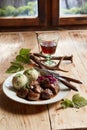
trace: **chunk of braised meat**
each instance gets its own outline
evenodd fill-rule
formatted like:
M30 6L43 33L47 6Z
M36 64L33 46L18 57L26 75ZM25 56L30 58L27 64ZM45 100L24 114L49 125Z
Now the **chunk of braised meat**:
M48 88L52 90L53 94L57 94L59 91L59 86L57 81L53 84L49 84Z
M41 81L40 80L40 84L43 89L49 88L49 84L50 84L48 79L45 79Z
M32 81L30 85L34 86L32 85L38 85L40 83L36 80L34 81Z
M44 100L50 99L53 95L53 93L50 89L46 89L41 92L41 97L40 98Z
M44 89L48 88L54 93L52 94L57 94L59 90L59 87L57 79L54 83L50 83L48 79L44 79L46 80L42 80L40 83L41 87Z
M34 101L39 100L40 96L40 94L35 92L31 89L30 88L28 94L27 99L30 100Z
M17 96L18 96L22 98L26 98L28 94L28 89L26 88L21 88L21 89L17 91Z
M37 93L41 93L42 89L38 81L33 81L31 84L30 88L35 92Z

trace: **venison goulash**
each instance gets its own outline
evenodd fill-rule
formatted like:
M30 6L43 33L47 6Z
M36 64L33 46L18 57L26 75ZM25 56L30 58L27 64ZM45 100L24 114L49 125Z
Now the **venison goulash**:
M23 74L19 73L21 74L17 74L13 77L12 82L13 86L16 90L17 94L18 97L31 101L46 100L51 98L55 96L59 91L58 79L57 79L51 75L43 74L42 74L33 68L29 68L31 69L25 70Z

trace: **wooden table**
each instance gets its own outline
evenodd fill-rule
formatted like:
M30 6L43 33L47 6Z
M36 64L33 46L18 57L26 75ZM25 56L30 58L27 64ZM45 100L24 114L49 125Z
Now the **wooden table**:
M36 37L35 32L17 32L11 33L5 32L7 33L0 33L0 130L53 130L66 129L64 130L78 128L84 129L83 128L87 129L87 107L79 108L81 109L71 108L63 109L59 109L60 105L60 102L55 103L50 105L43 105L38 106L21 104L14 101L5 96L2 90L2 82L10 75L5 73L6 69L9 67L10 63L15 57L20 49L23 48L29 48L34 52L38 52L38 46ZM56 54L59 55L69 55L73 54L74 58L74 63L67 62L63 62L61 66L64 69L68 70L69 72L67 73L59 72L63 75L65 75L73 77L82 81L84 83L81 85L76 84L77 89L78 87L79 93L80 95L85 97L87 100L87 31L85 30L77 30L71 31L67 30L65 31L57 31L60 36L59 44L57 50ZM71 99L72 97L76 92L72 90L68 93L67 98Z

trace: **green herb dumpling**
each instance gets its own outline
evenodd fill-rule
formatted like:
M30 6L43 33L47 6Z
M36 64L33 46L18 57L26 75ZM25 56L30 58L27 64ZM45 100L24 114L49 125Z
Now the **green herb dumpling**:
M24 73L30 81L35 80L37 80L38 76L40 76L40 74L36 69L32 68L25 70Z
M18 90L25 86L26 86L26 85L28 82L28 78L23 74L18 74L14 76L12 80L13 87Z

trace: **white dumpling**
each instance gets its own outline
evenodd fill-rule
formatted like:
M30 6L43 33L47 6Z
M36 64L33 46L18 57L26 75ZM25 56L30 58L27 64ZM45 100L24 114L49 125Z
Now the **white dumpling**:
M20 89L28 83L28 78L23 74L18 74L14 76L12 80L13 87L18 90Z
M37 80L38 76L40 76L40 74L36 69L32 68L25 70L24 73L28 78L30 80Z

